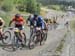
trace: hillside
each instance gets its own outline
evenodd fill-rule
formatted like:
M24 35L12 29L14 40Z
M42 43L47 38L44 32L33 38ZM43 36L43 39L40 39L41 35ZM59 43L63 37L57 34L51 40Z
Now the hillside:
M64 5L69 6L70 5L74 7L75 7L74 4L75 6L75 0L39 0L37 1L43 4L41 5L55 5L53 4L58 5Z

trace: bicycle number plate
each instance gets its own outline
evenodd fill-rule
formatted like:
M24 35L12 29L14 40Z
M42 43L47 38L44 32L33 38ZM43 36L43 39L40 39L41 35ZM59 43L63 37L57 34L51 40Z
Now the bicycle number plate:
M39 27L37 27L36 30L41 30L41 28Z
M19 32L19 29L18 28L14 28L14 32Z

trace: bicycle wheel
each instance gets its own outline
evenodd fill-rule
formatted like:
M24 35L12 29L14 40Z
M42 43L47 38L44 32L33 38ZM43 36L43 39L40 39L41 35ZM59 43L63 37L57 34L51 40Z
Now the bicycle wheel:
M2 43L8 45L6 44L10 44L11 38L11 32L9 31L5 31L3 34L3 36Z
M46 41L47 40L47 36L48 32L46 31L42 33L43 41Z
M44 39L46 42L47 38L47 33L45 33L45 39Z
M33 49L35 46L34 41L35 43L34 37L35 39L35 34L33 33L29 40L29 41L28 45L29 49Z
M38 40L40 43L40 47L42 45L42 41L43 39L42 34L43 33L39 32L39 36L36 38L40 38Z
M16 44L17 39L16 41L16 36L14 36L12 40L12 44L11 47L12 51L16 51L16 50L18 47L18 41ZM16 48L15 49L15 47L16 47Z
M36 39L35 43L38 44L36 43L40 43L41 46L42 44L42 36L41 31L37 31L36 34Z

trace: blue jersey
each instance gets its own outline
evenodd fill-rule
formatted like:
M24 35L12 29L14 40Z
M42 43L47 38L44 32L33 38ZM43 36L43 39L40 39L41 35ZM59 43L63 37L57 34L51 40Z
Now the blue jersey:
M43 30L45 26L45 23L42 17L40 16L38 16L38 19L36 19L33 17L31 21L33 26L34 26L34 23L36 27L41 27ZM36 25L35 23L36 21Z
M40 15L36 21L37 22L37 26L43 26L41 25L45 22L44 21L43 19Z

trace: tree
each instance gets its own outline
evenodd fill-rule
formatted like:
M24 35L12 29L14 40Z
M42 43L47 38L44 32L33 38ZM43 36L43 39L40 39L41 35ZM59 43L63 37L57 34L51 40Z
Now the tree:
M40 6L41 5L37 4L36 0L27 0L26 3L26 11L30 13L36 13L40 12Z

